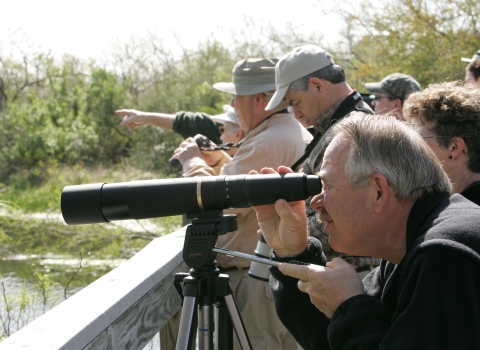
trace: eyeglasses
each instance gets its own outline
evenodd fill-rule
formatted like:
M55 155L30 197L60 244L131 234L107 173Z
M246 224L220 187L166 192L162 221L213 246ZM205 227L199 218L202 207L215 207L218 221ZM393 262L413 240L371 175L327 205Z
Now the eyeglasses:
M448 138L451 136L426 136L420 135L421 137L425 139L432 138Z
M394 97L389 95L385 96L381 96L376 94L374 95L373 95L372 99L376 101L377 101L383 98L387 98L391 100L396 98Z

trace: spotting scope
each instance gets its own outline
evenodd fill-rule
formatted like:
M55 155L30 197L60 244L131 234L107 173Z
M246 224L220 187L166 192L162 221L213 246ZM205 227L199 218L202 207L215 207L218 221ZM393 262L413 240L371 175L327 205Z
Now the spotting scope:
M279 199L284 199L288 202L302 200L321 192L321 182L317 176L297 173L277 174L221 176L148 180L114 183L101 183L67 186L63 189L61 197L61 209L65 222L70 225L101 223L119 220L140 219L197 213L236 208L243 208L274 203Z

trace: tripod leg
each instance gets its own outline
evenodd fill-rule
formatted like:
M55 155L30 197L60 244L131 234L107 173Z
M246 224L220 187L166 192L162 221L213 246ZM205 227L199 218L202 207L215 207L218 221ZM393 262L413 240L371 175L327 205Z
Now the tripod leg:
M185 296L182 311L179 331L177 339L176 350L188 350L192 349L192 345L195 344L196 331L197 325L196 298L194 297Z
M238 307L232 293L228 295L224 296L225 302L230 315L231 320L241 347L244 350L253 350L251 345L248 337L246 331L243 321L238 310Z
M233 326L225 303L224 298L220 298L220 299L217 305L217 316L218 314L216 325L217 325L216 332L216 339L215 344L217 344L217 349L233 349Z
M198 330L198 346L199 350L213 350L213 312L212 305L200 305L199 308L198 319L199 323Z

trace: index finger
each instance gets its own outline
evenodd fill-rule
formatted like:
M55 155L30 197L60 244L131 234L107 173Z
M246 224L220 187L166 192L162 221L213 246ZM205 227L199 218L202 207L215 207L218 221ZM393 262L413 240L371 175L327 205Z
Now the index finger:
M120 109L122 110L117 110L116 109L115 114L120 115L128 115L130 113L129 110L125 109Z
M285 263L280 263L278 267L278 268L283 274L302 280L309 280L309 277L311 273L311 266L309 265L301 265Z
M295 172L289 167L285 166L279 166L278 169L278 173L280 174L291 173Z

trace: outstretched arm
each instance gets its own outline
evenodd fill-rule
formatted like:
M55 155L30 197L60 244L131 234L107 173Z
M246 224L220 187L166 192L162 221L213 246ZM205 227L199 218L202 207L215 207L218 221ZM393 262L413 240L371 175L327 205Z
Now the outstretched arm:
M124 116L120 124L120 125L124 126L128 126L132 130L138 126L142 126L151 125L168 130L172 130L174 122L176 116L172 114L161 113L157 113L145 112L132 109L122 109L115 112L118 115Z

